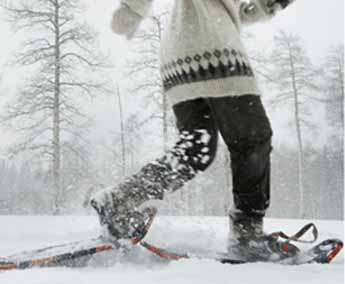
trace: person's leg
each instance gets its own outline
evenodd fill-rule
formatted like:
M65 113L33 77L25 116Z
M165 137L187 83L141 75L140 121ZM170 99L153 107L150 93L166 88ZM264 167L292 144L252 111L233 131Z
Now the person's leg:
M193 178L197 172L205 170L212 162L215 156L217 147L217 129L211 113L211 109L206 100L202 99L195 99L197 100L188 101L177 104L173 108L176 119L179 132L179 139L175 146L162 157L146 165L136 174L128 178L123 182L114 188L104 190L98 194L92 199L91 203L101 217L101 223L107 226L108 231L114 236L118 238L125 238L130 236L133 231L133 226L142 227L140 212L135 209L148 200L156 199L162 200L166 192L172 192L182 187L185 183ZM133 221L133 225L128 221L131 217ZM133 216L138 217L135 221Z
M176 123L179 133L179 140L168 154L164 156L162 160L170 163L173 168L178 171L182 167L191 168L192 172L196 173L200 171L204 171L213 161L216 154L218 139L218 131L216 127L216 124L212 116L211 108L205 99L196 99L189 101L183 102L174 106L173 109L176 119Z
M233 186L234 206L230 212L230 221L231 229L236 237L246 237L251 238L256 232L258 236L262 234L262 219L269 205L270 197L270 163L271 141L272 132L270 124L259 96L251 95L247 95L238 97L215 98L209 99L210 104L220 132L231 154L231 166L233 178Z
M216 154L218 135L217 129L211 113L211 110L207 102L203 99L197 99L176 104L173 108L179 133L179 139L171 149L162 157L146 165L136 174L125 181L121 186L128 187L128 191L141 195L150 195L138 197L141 199L163 199L164 193L168 191L172 192L182 187L185 183L193 178L198 171L203 171L211 164L214 159ZM137 198L133 196L134 201Z

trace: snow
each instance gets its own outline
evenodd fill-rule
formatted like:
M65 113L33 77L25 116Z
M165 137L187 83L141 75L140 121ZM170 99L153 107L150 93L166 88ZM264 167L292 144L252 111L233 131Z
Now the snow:
M177 262L164 262L140 248L136 248L127 256L116 256L115 252L105 253L94 258L86 268L41 268L19 271L0 272L0 283L5 284L67 284L100 283L104 284L131 283L151 284L160 283L174 284L187 283L210 284L239 283L243 284L262 283L269 284L306 283L310 284L323 283L344 283L344 257L342 252L331 265L321 265L315 264L299 266L287 266L263 263L239 265L229 265L221 264L211 260L185 260ZM0 216L0 256L4 256L18 252L48 245L80 240L98 236L101 231L96 216L62 216L58 217L44 216ZM158 217L146 239L159 246L176 249L182 251L186 250L193 252L221 251L226 246L227 222L226 217ZM282 230L289 234L293 233L310 220L299 220L267 219L265 226L267 232ZM320 239L331 238L338 238L343 239L344 235L343 221L315 221L320 231Z

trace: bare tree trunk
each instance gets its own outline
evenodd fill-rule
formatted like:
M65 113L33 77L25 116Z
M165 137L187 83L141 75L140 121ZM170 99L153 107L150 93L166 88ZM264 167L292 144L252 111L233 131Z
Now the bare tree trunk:
M55 62L54 95L53 120L53 172L54 194L55 195L54 202L54 214L59 214L60 210L61 181L60 179L61 161L60 135L60 92L61 88L60 79L60 48L59 41L60 43L59 10L59 6L56 2L55 7Z
M166 94L163 93L162 95L163 101L163 149L165 153L168 149L168 105L167 98Z
M165 153L168 149L168 103L167 96L166 96L163 91L161 94L162 96L162 118L163 142L163 150ZM160 16L156 17L152 17L152 19L156 25L157 27L158 36L159 40L161 39L162 35L162 28L161 17L163 16Z
M225 145L224 149L224 153L225 157L224 160L224 165L225 183L225 194L226 200L224 200L224 214L226 215L228 214L230 198L229 198L231 190L231 183L232 185L231 178L231 168L230 170L231 165L230 154L228 149Z
M123 111L121 97L120 91L118 85L117 87L117 91L118 101L120 121L121 140L121 160L122 176L124 177L126 174L126 160L125 137L125 133L123 115Z
M299 211L300 217L303 217L305 213L304 206L304 198L303 175L303 167L304 161L302 136L301 131L300 115L299 102L299 94L297 89L295 73L295 68L293 59L292 57L291 48L289 45L289 53L292 81L292 86L294 97L294 117L296 130L297 134L298 148L298 180L299 198L300 196L299 205Z
M340 52L340 58L338 58L337 67L338 67L336 71L339 83L340 83L340 87L341 101L344 105L345 92L344 79L344 53L343 48ZM342 127L344 127L344 107L342 107L341 110L341 119Z
M303 169L304 161L303 146L301 130L299 111L298 99L298 95L299 94L295 93L295 122L297 135L298 145L298 184L300 200L299 201L300 204L299 209L300 216L303 217L305 212L304 207L304 196L303 175Z

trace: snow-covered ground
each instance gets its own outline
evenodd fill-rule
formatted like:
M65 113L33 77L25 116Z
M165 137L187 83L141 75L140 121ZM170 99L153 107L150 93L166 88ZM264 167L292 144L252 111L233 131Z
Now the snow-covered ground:
M298 283L309 284L315 283L326 284L337 284L344 283L344 256L342 252L331 265L319 265L315 264L299 266L287 266L263 263L239 265L229 265L221 264L211 260L187 260L176 262L164 263L140 248L136 248L128 257L116 257L113 252L100 255L91 260L88 267L80 268L48 268L1 272L0 279L1 284L92 284L129 284L133 283L148 284L162 283L181 284L185 283L212 284L238 283L243 284L261 283L270 284ZM0 216L0 256L4 256L27 250L57 243L62 243L95 237L101 232L96 217L65 216L59 217L43 216ZM146 240L163 247L184 250L205 252L215 250L219 251L224 250L228 225L226 218L220 217L157 217ZM315 221L320 231L320 239L329 238L338 238L343 239L344 235L343 221ZM267 219L265 225L266 231L273 231L282 230L289 234L293 233L309 220L293 220Z

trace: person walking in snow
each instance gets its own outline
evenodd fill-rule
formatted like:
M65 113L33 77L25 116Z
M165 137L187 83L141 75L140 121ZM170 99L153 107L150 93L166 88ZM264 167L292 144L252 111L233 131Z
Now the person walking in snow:
M251 65L240 37L240 31L243 26L271 19L279 11L289 5L292 0L253 0L249 3L238 0L175 0L168 25L161 40L161 75L165 93L172 105L180 135L174 147L158 159L146 165L136 174L127 178L120 184L100 191L91 199L91 204L99 214L101 223L112 237L119 239L128 239L144 226L144 215L140 209L149 200L162 200L167 193L176 191L198 174L208 168L216 156L218 133L222 136L231 155L231 163L234 204L229 213L230 227L229 249L234 250L248 259L265 259L275 250L263 231L263 218L270 203L270 159L272 130L260 97L261 93ZM113 14L112 27L114 32L131 39L143 18L149 14L153 0L122 0L120 6Z

